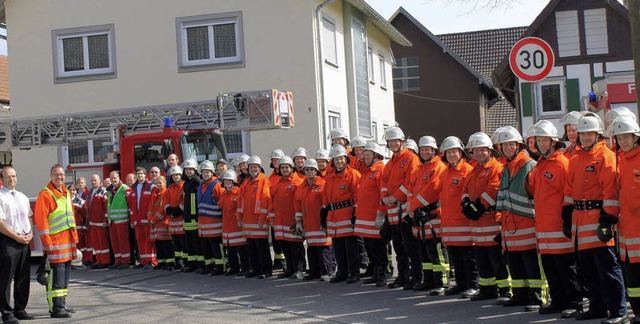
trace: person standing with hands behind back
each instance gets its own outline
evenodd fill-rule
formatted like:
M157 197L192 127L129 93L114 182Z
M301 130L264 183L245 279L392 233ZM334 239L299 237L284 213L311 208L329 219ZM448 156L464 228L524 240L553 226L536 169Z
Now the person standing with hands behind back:
M8 166L1 171L3 184L0 190L0 264L3 264L0 268L0 311L2 315L3 323L17 323L21 320L29 320L35 318L25 311L29 296L30 286L30 269L29 265L30 253L29 243L33 237L31 222L33 214L30 207L28 198L22 193L15 190L17 179L16 170ZM14 282L14 308L12 309L9 298L12 279Z

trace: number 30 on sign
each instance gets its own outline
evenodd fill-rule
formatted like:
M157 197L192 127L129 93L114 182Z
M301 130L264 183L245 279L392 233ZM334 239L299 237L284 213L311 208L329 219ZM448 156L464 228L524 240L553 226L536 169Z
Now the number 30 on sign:
M523 80L531 82L536 82L544 79L551 71L555 62L555 58L550 45L540 38L532 37L527 37L517 42L511 49L509 57L509 61L511 69L516 76Z

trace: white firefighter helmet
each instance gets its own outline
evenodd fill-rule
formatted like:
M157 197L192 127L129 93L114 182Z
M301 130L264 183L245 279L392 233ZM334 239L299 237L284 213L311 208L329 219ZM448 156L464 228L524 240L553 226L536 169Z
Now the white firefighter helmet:
M198 165L196 160L191 158L184 160L183 167L184 169L188 168L197 169Z
M481 132L477 132L470 135L470 136L467 143L465 147L466 147L467 150L471 150L471 142L472 138L479 136L479 134L484 134Z
M241 165L239 164L244 163L248 161L250 157L246 154L242 154L236 158L234 166Z
M550 137L553 141L558 141L558 131L554 124L547 120L540 120L528 129L528 136L545 137Z
M308 155L306 149L303 147L297 147L292 153L291 158L295 159L296 157L301 156L305 158L308 158Z
M560 118L559 123L563 126L567 125L571 125L575 126L578 124L578 120L582 117L581 113L577 111L571 111Z
M276 149L272 151L271 155L271 159L279 159L286 155L284 154L283 150L279 149Z
M282 156L279 161L279 165L287 164L291 166L293 168L295 165L292 158L288 156Z
M630 118L634 121L636 121L636 115L628 108L624 106L614 108L607 112L604 117L605 121L605 122L610 123L614 121L620 117Z
M598 115L593 113L588 113L580 118L578 121L577 130L578 133L590 132L593 131L601 135L603 135L604 130L602 121Z
M211 161L205 160L200 165L200 172L202 172L204 170L208 170L212 172L216 171L215 170L213 163Z
M303 170L306 168L313 168L320 172L317 161L314 159L309 159L307 160L306 160L303 166Z
M607 130L607 135L612 136L624 134L633 134L640 137L640 128L635 120L628 117L622 116L615 119L610 125Z
M260 165L258 166L262 167L262 162L260 157L255 155L253 155L247 160L247 164L249 165L254 164Z
M406 148L410 149L417 153L419 152L418 146L414 140L412 139L407 139L403 144L402 146Z
M440 149L441 153L446 153L446 151L453 148L457 148L463 151L464 151L465 148L463 143L458 137L454 136L450 136L446 138L445 138L442 143Z
M395 126L389 128L385 134L384 133L383 139L387 141L397 139L401 140L405 140L405 136L403 132L399 127Z
M506 128L504 127L498 127L491 136L492 143L494 144L498 144L499 136L500 132L501 132Z
M468 146L470 149L481 148L486 148L493 149L493 143L491 139L488 135L484 133L479 132L471 135L469 139Z
M76 253L76 257L75 259L71 261L71 266L76 267L81 267L83 266L83 262L82 261L83 255L81 251L77 249Z
M366 145L366 141L363 137L359 136L357 136L353 138L350 143L352 148L359 147L363 147Z
M329 154L329 155L331 159L342 156L346 156L348 155L346 149L341 145L340 145L337 144L332 146L330 151Z
M371 151L377 154L378 154L384 158L385 152L383 148L383 147L372 141L365 143L364 151Z
M518 131L518 130L511 126L505 126L501 131L497 133L497 143L500 144L510 142L524 143L522 136Z
M237 176L236 172L230 169L227 169L222 175L222 180L232 180L235 182L237 182Z
M315 154L315 159L317 160L319 159L328 160L326 161L330 160L329 154L329 150L323 149L318 149Z
M428 146L433 148L437 150L438 148L437 143L435 138L431 136L422 136L419 140L418 145L419 147Z
M332 140L340 138L342 138L348 141L348 137L345 131L341 128L335 128L330 131L330 139Z
M167 175L170 176L174 175L175 174L181 174L183 173L183 169L179 166L177 165L172 167L167 171Z

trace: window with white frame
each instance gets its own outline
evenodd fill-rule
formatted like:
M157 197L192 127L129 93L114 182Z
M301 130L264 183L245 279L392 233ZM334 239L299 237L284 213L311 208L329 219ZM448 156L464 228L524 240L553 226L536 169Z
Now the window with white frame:
M381 53L379 53L379 59L380 79L380 86L384 88L386 88L387 84L386 83L386 69L385 58L383 54Z
M401 91L420 91L419 66L418 57L403 57L396 60L396 65L393 69L393 80L394 90Z
M329 63L336 66L338 65L337 52L336 32L336 28L335 21L329 17L323 16L322 21L323 30L322 31L322 48L325 62Z
M387 134L386 133L389 129L389 125L387 124L383 124L383 134Z
M367 52L367 57L368 71L369 81L373 83L374 81L375 83L375 73L373 51L372 47L368 47Z
M329 130L331 130L337 128L341 128L341 126L340 113L336 112L330 111L328 112L329 126Z
M70 164L86 164L103 163L107 157L108 153L114 150L109 138L102 138L83 141L71 141L68 145L68 160Z
M564 81L560 80L554 81L543 81L538 83L538 89L537 93L538 99L538 107L537 111L540 116L557 115L565 114L566 107L566 97Z
M227 153L233 154L234 153L243 153L243 135L241 130L224 130L224 138L225 146L227 150Z
M178 55L179 63L181 68L199 67L206 66L213 68L223 66L243 64L244 60L244 56L242 22L242 12L231 12L226 13L177 18L176 21L178 44Z
M114 78L116 70L115 67L115 28L113 24L105 25L82 27L77 28L53 30L52 35L54 63L54 76L57 81L66 79L87 77L98 78Z

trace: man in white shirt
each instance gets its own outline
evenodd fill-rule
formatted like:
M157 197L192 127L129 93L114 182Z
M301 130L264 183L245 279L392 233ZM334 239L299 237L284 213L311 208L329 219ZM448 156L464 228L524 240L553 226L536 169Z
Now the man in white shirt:
M25 311L29 296L30 284L30 252L29 243L33 237L32 226L32 217L33 213L30 207L29 200L24 194L15 190L17 182L17 176L14 168L7 166L1 170L3 185L0 189L0 310L2 314L3 323L19 323L20 319L27 320L35 318ZM14 309L10 304L10 289L12 280L14 280Z

